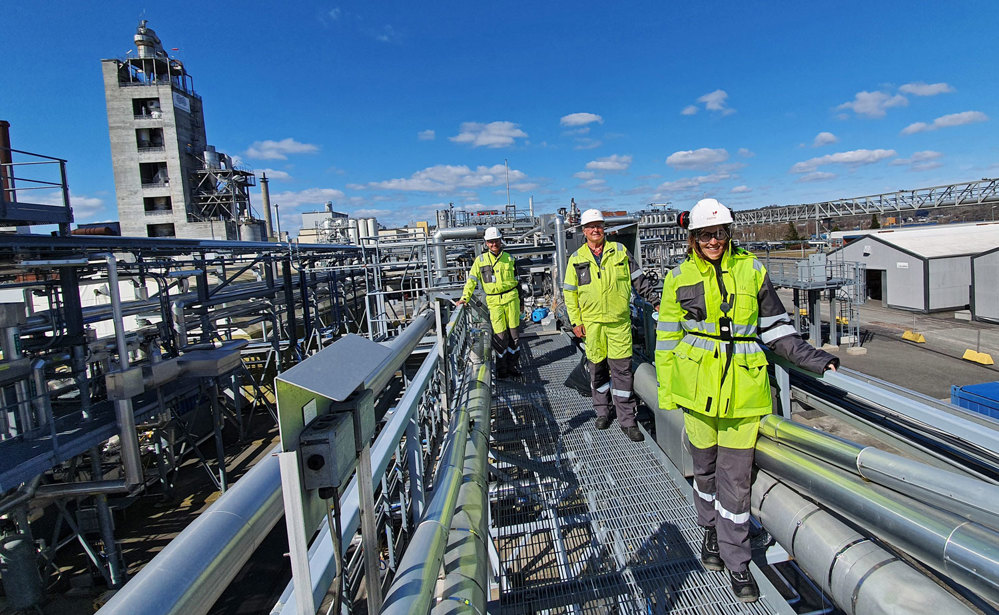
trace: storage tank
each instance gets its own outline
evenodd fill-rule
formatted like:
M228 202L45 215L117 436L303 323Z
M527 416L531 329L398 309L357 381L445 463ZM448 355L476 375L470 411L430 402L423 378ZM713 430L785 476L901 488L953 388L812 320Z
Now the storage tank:
M359 227L358 220L351 217L348 221L348 235L350 243L354 245L360 245L359 236Z

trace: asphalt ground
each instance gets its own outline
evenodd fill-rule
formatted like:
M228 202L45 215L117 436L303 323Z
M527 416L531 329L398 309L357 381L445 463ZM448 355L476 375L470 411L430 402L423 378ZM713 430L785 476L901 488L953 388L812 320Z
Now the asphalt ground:
M861 334L861 346L867 350L867 354L855 355L847 353L848 345L842 345L835 353L840 359L843 366L935 398L949 401L951 384L961 386L999 380L999 369L996 365L988 366L962 359L966 350L974 350L990 354L994 361L999 361L999 325L957 319L954 312L919 314L882 307L879 302L869 302L859 306ZM902 334L908 330L923 334L926 343L915 343L903 339ZM789 310L793 309L790 291L781 290L782 301ZM823 302L822 309L828 309L828 304ZM828 313L822 319L828 323Z

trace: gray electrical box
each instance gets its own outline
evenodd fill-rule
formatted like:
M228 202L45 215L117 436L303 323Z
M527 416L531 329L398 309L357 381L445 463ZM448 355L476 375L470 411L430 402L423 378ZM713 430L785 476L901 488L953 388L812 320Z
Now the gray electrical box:
M351 413L335 413L317 417L305 428L300 437L299 448L305 489L309 490L334 487L339 489L350 477L356 462L354 438L354 427Z

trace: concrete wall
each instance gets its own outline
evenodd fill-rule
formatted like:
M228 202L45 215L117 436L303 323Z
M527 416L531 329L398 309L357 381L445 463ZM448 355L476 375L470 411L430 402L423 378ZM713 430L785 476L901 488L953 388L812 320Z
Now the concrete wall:
M929 281L929 311L965 309L969 305L970 297L971 272L970 257L966 256L945 258L936 258L928 261Z
M927 307L925 298L924 277L925 262L920 258L902 251L886 243L869 238L862 238L831 253L833 258L864 263L869 271L876 270L886 271L886 284L882 290L885 303L890 307L911 310L926 311Z
M993 250L971 258L971 269L974 282L971 299L973 317L977 320L999 323L999 250Z

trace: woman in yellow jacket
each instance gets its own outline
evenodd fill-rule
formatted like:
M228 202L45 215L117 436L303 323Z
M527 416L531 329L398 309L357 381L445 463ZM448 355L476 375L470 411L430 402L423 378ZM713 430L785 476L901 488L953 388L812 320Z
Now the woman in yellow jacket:
M689 249L687 259L665 276L660 308L655 359L661 409L682 409L694 467L695 506L698 524L705 529L701 552L702 564L709 570L729 569L732 587L738 599L751 603L759 598L759 590L747 567L751 558L749 536L751 473L760 417L773 412L766 357L760 342L799 367L818 373L837 367L839 359L806 343L795 330L762 263L752 254L731 245L732 213L715 199L703 199L689 212Z

